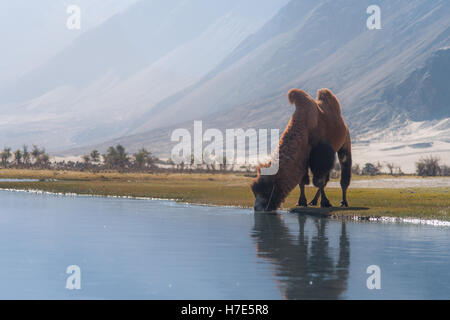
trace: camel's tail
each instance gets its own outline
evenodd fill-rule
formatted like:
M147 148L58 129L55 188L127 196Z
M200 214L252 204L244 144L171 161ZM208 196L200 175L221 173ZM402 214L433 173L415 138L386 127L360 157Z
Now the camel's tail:
M340 111L340 104L337 98L332 92L331 90L327 89L319 89L317 93L317 99L318 101L322 101L323 103L324 104Z
M291 105L295 105L298 106L303 104L303 103L311 101L312 99L305 91L297 89L294 88L294 89L289 90L288 95L288 99Z

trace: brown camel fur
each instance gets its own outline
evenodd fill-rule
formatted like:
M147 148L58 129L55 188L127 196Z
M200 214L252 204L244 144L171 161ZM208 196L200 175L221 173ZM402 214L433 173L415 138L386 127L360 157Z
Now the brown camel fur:
M261 168L271 166L270 162L259 167L258 174L251 187L255 197L255 211L272 211L277 209L296 185L300 185L301 193L299 204L306 205L306 199L304 195L304 185L309 183L308 169L311 150L319 145L329 145L338 155L341 166L341 183L343 198L341 204L347 207L346 192L351 178L351 142L348 128L343 119L341 113L340 105L337 99L329 89L319 89L316 101L303 90L291 89L288 93L288 101L295 106L295 111L280 139L278 147L279 163L279 171L274 175L261 175ZM329 206L329 202L324 193L324 189L329 176L329 172L322 177L315 177L314 181L322 197L321 206Z

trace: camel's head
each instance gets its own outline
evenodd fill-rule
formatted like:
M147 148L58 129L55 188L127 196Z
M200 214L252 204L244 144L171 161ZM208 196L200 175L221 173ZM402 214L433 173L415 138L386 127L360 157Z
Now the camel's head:
M255 212L266 211L273 211L277 210L280 204L278 200L277 192L273 176L267 176L258 174L257 179L252 183L251 188L255 197L254 208Z

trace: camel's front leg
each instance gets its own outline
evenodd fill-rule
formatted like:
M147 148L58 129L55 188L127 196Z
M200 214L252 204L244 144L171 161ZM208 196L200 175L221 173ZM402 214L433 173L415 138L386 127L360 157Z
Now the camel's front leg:
M327 208L332 207L331 203L330 202L326 196L324 189L325 188L321 188L319 191L321 195L321 207L323 208Z
M320 196L320 188L316 193L316 194L313 199L309 204L309 205L314 206L316 206L318 204L318 200Z
M325 193L325 187L329 179L330 174L328 173L325 175L320 177L316 176L313 177L313 184L320 189L317 192L315 197L311 203L311 204L316 205L317 205L318 199L320 195L321 199L321 200L320 204L322 208L332 207L332 206Z
M305 194L305 185L303 184L299 184L300 192L300 196L298 201L297 206L306 207L307 207L307 200Z
M300 191L300 195L297 206L307 207L307 200L305 194L305 185L307 185L310 183L309 178L309 174L307 173L302 179L302 180L299 185Z

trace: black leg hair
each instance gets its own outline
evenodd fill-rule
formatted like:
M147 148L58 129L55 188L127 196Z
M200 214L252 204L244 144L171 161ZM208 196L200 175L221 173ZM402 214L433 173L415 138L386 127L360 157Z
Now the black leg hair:
M347 141L344 145L338 152L338 156L341 168L341 178L340 182L342 191L342 196L341 207L348 207L347 196L347 190L351 180L352 159L351 150L351 145L350 138L348 136Z
M321 189L317 190L316 194L313 199L309 204L309 205L314 206L316 206L318 204L318 200L320 196L320 190Z
M307 200L305 194L305 185L308 185L310 182L309 175L307 172L299 185L300 191L300 195L297 206L307 207Z

